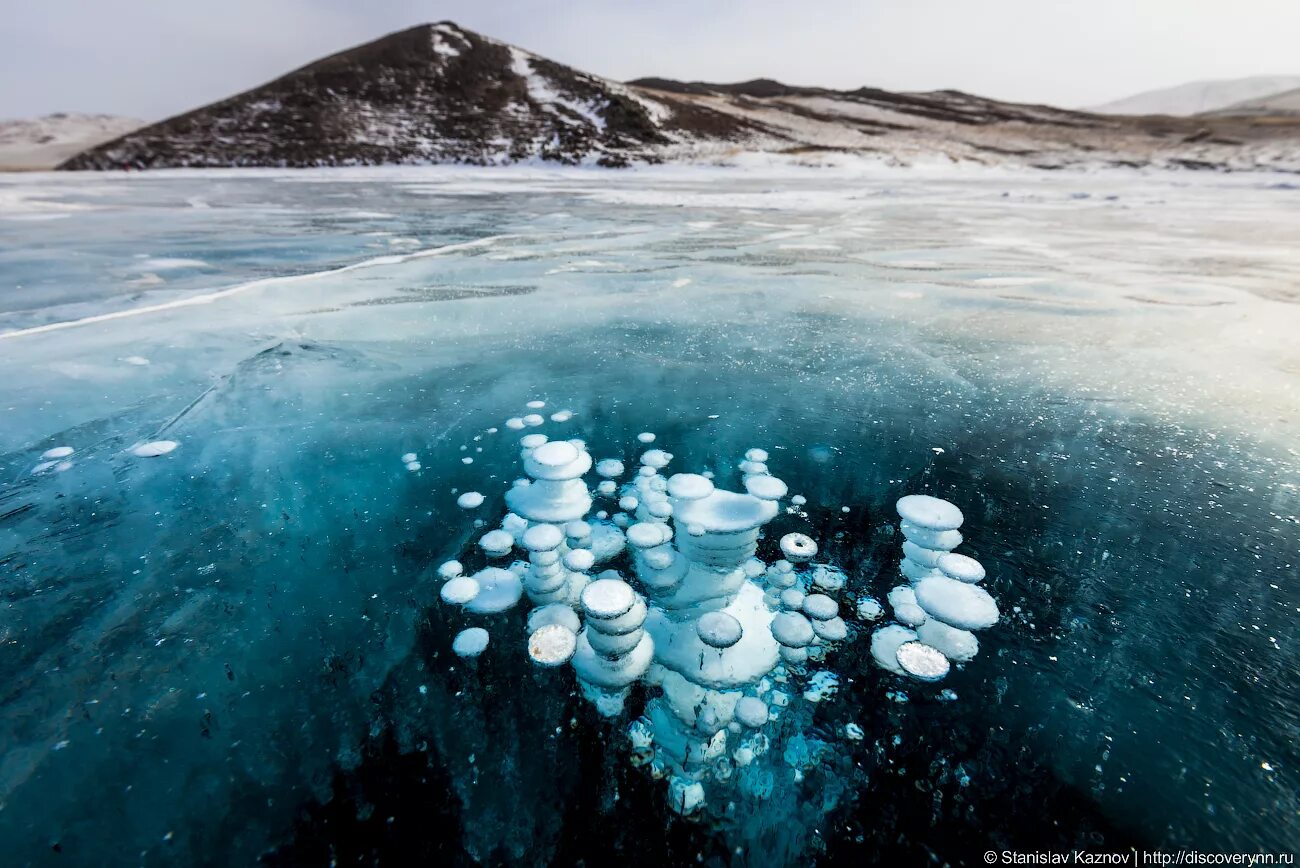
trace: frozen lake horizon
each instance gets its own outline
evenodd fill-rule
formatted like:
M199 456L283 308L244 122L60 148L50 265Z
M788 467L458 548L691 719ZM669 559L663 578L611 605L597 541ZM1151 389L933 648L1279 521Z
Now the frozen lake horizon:
M976 865L985 850L1146 848L1284 852L1300 835L1296 624L1300 549L1300 190L1288 176L1113 171L1080 173L865 165L834 168L405 168L0 175L0 308L3 609L0 615L0 843L22 864L170 864L316 863L318 848L471 861L570 861L642 843L629 860L769 864L922 858ZM758 446L807 507L779 515L759 551L770 562L781 533L807 531L850 576L840 607L898 582L897 497L924 491L958 504L1003 616L974 659L932 686L872 666L863 621L827 660L839 687L788 712L786 795L687 821L663 807L663 784L628 766L622 726L608 727L557 681L538 681L524 659L522 617L466 619L439 603L438 566L474 544L518 474L518 432L504 422L546 401L540 433L583 440L635 467L639 432L655 432L679 471L707 469L736 488L735 458ZM452 655L451 640L465 626L487 627L492 642L473 666ZM416 805L437 831L438 849L421 839ZM465 510L456 498L473 489L487 504Z

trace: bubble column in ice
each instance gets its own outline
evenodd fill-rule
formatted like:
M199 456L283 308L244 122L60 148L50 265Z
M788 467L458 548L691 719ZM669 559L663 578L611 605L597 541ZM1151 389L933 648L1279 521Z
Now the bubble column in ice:
M900 527L906 539L900 570L913 584L896 587L887 596L897 622L880 628L872 636L871 654L881 667L925 681L938 681L948 673L951 663L969 662L978 652L979 644L972 631L989 627L1000 618L995 600L977 584L985 578L985 570L977 560L950 551L963 541L958 529L964 520L960 509L947 501L924 495L910 495L899 499L897 507L901 520Z
M568 549L565 545L569 529L575 532L574 542L581 544L581 521L591 507L592 497L582 477L591 467L593 461L581 441L550 441L542 434L530 434L521 439L521 455L527 479L517 481L505 497L512 512L502 523L503 530L510 532L529 552L529 567L524 586L530 598L537 605L566 601L575 602L586 579L584 572L571 570L561 561Z
M601 714L613 717L621 712L631 684L643 676L651 664L655 647L654 639L643 629L647 613L645 601L630 585L618 578L602 578L588 584L580 595L585 624L578 636L572 663L585 696L594 703Z
M925 577L937 573L938 559L961 544L963 538L958 528L962 525L964 518L959 508L947 501L927 495L908 495L898 499L897 508L901 518L900 529L905 538L902 548L904 556L900 563L900 571L910 582L916 582Z
M677 474L666 485L674 530L649 520L630 527L627 540L638 550L633 566L653 601L645 627L655 640L655 662L646 679L662 688L663 693L647 704L647 719L633 725L633 737L654 742L656 760L670 776L669 803L680 813L691 813L705 804L704 784L711 774L721 779L730 775L732 766L726 757L728 733L767 722L766 705L757 696L757 685L777 664L779 651L771 630L772 614L758 585L748 581L745 566L754 556L761 527L778 514L774 500L716 489L710 480L697 474Z

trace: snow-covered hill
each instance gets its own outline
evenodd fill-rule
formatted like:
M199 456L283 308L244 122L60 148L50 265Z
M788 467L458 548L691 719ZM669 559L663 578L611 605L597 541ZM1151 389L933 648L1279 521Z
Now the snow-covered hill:
M146 168L176 166L298 166L457 162L487 165L534 160L618 167L634 162L726 160L745 152L776 152L816 160L827 154L854 154L901 163L933 159L1040 166L1103 165L1300 170L1300 123L1256 125L1249 119L1125 118L1002 102L953 91L898 93L865 87L850 91L788 86L768 79L725 85L651 78L623 84L585 73L446 22L408 29L310 64L269 83L92 148L63 164L66 169Z
M1283 76L1260 76L1229 80L1198 81L1168 88L1149 91L1090 108L1095 112L1106 114L1188 116L1223 109L1237 103L1269 96L1300 87L1300 75Z
M1211 113L1221 116L1271 116L1275 117L1292 116L1300 116L1300 86L1293 89L1263 97L1239 102Z
M50 169L72 156L85 149L120 136L142 126L144 122L135 119L103 114L56 113L37 118L0 121L0 170L27 170Z

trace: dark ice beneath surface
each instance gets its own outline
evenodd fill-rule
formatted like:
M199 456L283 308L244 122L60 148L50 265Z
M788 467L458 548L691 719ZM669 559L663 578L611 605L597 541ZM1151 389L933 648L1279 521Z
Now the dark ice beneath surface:
M830 304L806 300L847 284L843 261L824 267L790 251L767 262L713 262L722 290L665 296L624 289L633 276L573 273L580 305L547 288L463 296L466 287L523 287L536 262L500 275L480 255L444 265L460 294L434 299L427 275L400 274L364 300L338 298L371 278L308 292L309 312L234 341L224 308L199 309L183 333L144 336L158 385L126 401L96 379L76 394L92 411L11 399L24 431L43 415L80 420L35 443L10 433L0 464L0 550L4 611L0 632L0 836L9 864L471 864L980 864L985 850L1172 849L1283 851L1297 840L1296 474L1294 456L1233 426L1149 409L1124 396L1061 388L1059 371L975 333L920 331L871 290ZM851 577L845 596L882 595L897 582L896 497L921 490L951 499L966 513L964 550L985 564L1004 619L980 636L982 655L935 686L902 680L872 665L865 623L824 665L840 675L839 691L817 704L796 699L774 730L774 750L810 762L801 779L780 777L765 800L734 794L687 820L670 811L661 782L629 763L626 724L646 697L635 693L627 719L604 721L577 695L569 669L540 672L524 654L523 610L476 621L438 602L437 565L472 548L475 516L493 521L518 470L518 435L501 424L535 398L576 414L539 431L586 440L595 455L636 460L636 432L654 431L680 471L711 469L734 488L736 458L751 446L769 449L772 470L808 499L807 516L782 515L768 527L759 554L772 561L781 533L806 530ZM473 663L451 654L451 637L473 622L490 628L489 650ZM30 474L40 452L65 442L78 448L68 472ZM181 444L167 456L139 460L124 450L159 437ZM395 284L420 290L416 303L368 304ZM454 491L486 494L479 510L459 510ZM96 333L81 332L86 354L103 350ZM680 256L690 245L665 243L655 256Z

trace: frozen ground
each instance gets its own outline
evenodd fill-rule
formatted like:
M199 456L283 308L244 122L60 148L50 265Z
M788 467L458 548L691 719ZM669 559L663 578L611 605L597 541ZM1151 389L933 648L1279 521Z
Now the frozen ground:
M1280 850L1295 841L1299 711L1295 694L1300 405L1300 201L1293 181L1273 176L1014 173L933 168L804 170L762 166L746 170L424 169L0 176L0 408L0 594L0 841L18 864L165 864L181 859L244 865L275 844L284 860L312 857L307 838L411 843L422 830L403 771L411 762L453 796L426 808L455 858L569 860L639 840L643 857L768 860L939 855L954 864L1019 845ZM537 397L576 414L542 429L633 452L636 431L657 431L685 465L718 469L754 444L768 447L809 502L807 518L773 530L814 529L852 569L850 591L887 591L898 558L889 505L903 492L928 489L960 504L1007 618L976 663L929 689L870 668L864 635L840 652L841 690L801 712L829 745L788 798L708 824L676 820L623 776L624 746L554 683L529 685L519 624L501 623L476 672L454 661L450 639L463 624L438 609L432 571L476 532L454 491L481 490L495 515L514 473L517 434L501 426ZM162 439L180 444L162 457L138 458L127 450ZM332 791L352 824L308 806ZM623 781L591 796L590 779Z

